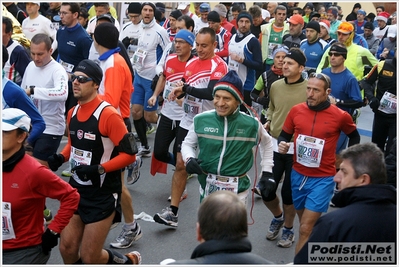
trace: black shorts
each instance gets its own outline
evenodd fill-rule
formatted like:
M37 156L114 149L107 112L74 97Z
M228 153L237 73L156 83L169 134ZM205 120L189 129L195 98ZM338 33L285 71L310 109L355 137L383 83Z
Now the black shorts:
M121 209L120 202L121 194L117 193L105 195L100 195L96 197L85 198L83 193L81 194L78 209L76 213L80 216L81 220L86 224L94 223L105 219L111 215L115 210L116 212L114 222L120 222L121 216Z
M59 135L41 134L37 140L36 141L33 148L33 157L34 157L40 160L47 161L48 157L56 153L60 144L63 135Z

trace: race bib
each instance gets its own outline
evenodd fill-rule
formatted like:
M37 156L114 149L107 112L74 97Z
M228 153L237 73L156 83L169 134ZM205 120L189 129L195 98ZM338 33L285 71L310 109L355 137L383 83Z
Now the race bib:
M223 176L212 174L208 174L207 178L206 179L206 184L204 193L204 197L205 197L217 191L222 190L227 190L233 192L237 194L238 192L238 185L239 177L233 177Z
M234 70L234 71L238 72L240 62L239 64L237 61L233 60L230 58L228 65L228 69L230 70Z
M73 64L68 63L61 60L60 61L59 63L63 66L66 71L66 72L71 73L72 73L74 66Z
M299 134L296 140L296 158L297 162L304 166L312 168L317 168L320 166L325 140L314 137Z
M163 98L165 101L169 101L167 100L170 93L175 86L176 88L176 83L167 81L166 80L163 94Z
M92 156L92 152L79 149L74 148L76 147L71 147L71 152L69 161L71 169L77 166L82 165L89 165L91 164ZM76 173L72 173L72 176L75 181L80 184L85 185L92 185L92 183L89 179L89 181L82 181L78 176Z
M387 114L396 114L397 112L397 99L396 95L393 94L386 91L380 101L380 104L378 110Z
M144 61L146 57L148 52L142 49L137 49L134 54L133 57L133 64L137 67L143 67Z
M16 238L12 223L11 214L11 203L7 202L2 202L2 221L3 226L2 231L2 240L16 239L14 238Z
M196 115L202 112L202 103L198 101L200 101L200 100L192 96L188 95L185 100L184 104L183 105L184 111L188 116L192 118Z

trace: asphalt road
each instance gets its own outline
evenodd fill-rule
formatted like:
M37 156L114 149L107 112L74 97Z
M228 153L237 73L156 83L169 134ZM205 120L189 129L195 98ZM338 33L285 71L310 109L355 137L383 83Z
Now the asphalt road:
M142 256L142 264L158 265L162 260L169 258L176 259L189 258L193 250L198 244L195 233L196 221L196 213L199 206L199 194L198 189L199 185L195 177L187 182L188 198L182 201L179 208L179 226L175 228L170 227L153 222L140 219L138 221L142 229L143 235L141 239L137 241L128 249L116 249L123 254L135 250L139 251ZM133 199L134 213L138 215L143 212L151 216L169 206L167 199L170 194L171 179L173 171L169 165L167 175L159 174L153 176L149 173L151 158L144 158L141 170L141 176L137 183L128 187ZM252 242L253 252L277 264L288 264L293 261L295 244L290 248L281 248L276 246L277 240L269 241L265 238L267 229L272 219L272 215L263 204L261 198L255 195L249 197L248 206L249 238ZM369 107L364 107L357 125L361 135L361 143L370 141L373 114ZM109 243L119 235L122 225L120 224L114 229L110 230L103 248L109 248ZM48 264L56 265L63 264L57 245L53 250ZM58 201L47 199L47 205L55 214L59 207ZM64 164L56 173L65 180L70 179L61 176L61 172L68 165ZM298 235L298 221L296 218L294 226L295 235ZM155 133L148 136L150 145L153 143ZM249 173L254 182L254 167ZM64 138L60 150L64 147L66 141Z

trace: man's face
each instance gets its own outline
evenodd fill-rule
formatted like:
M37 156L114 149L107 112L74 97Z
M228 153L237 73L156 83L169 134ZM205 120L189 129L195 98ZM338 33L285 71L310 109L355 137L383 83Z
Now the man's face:
M309 43L313 43L318 39L319 35L317 31L311 28L307 28L306 31L306 37Z
M177 31L181 30L182 29L187 29L185 23L185 21L183 20L179 20L181 21L176 21L176 27Z
M350 33L346 34L339 32L337 32L338 36L338 41L342 43L346 43L346 42L349 38L350 37Z
M268 3L267 8L267 12L268 10L271 15L274 14L275 10L277 6L275 3L269 2L271 3Z
M364 37L367 37L372 36L370 35L374 32L370 29L366 29L365 27L364 32Z
M299 36L302 30L303 26L302 24L295 24L289 23L289 34L292 36Z
M330 22L334 22L335 20L335 18L333 14L331 13L327 13L327 18Z
M177 56L181 56L183 57L188 56L191 54L192 46L191 46L184 40L180 38L176 38L174 39L175 47L175 54L176 52Z
M282 25L286 18L286 11L284 10L278 9L275 15L275 23L277 23L277 25Z
M237 23L238 28L241 33L246 33L250 31L251 23L251 21L247 18L240 18L240 19Z
M75 98L79 101L86 101L90 99L95 95L97 94L97 90L98 86L92 81L88 81L84 83L80 83L79 84L78 79L76 79L72 81L73 90L73 94ZM73 75L88 77L87 75L82 72L76 71Z
M320 18L316 16L312 17L311 21L315 21L319 22L320 20Z
M380 8L377 8L376 11L377 16L382 12L384 11Z
M203 22L205 22L203 23L207 22L207 17L209 13L210 12L202 12L200 13L200 17L202 21Z
M323 80L315 78L310 78L308 81L306 95L307 93L307 102L309 106L316 106L321 103L327 100L328 95L330 89L324 89L325 83Z
M220 116L226 116L230 115L237 109L240 104L238 100L229 92L225 90L217 90L215 93L213 101L215 108L216 113Z
M128 16L130 21L135 25L139 24L141 20L141 15L139 14L129 13Z
M365 15L361 14L363 13L358 13L357 16L357 20L360 22L364 21Z
M326 28L321 25L320 26L320 30L319 37L324 40L328 35L329 33Z
M386 22L382 20L377 20L378 27L380 28L384 28L386 26Z
M334 178L334 180L337 184L338 186L338 190L341 190L349 187L353 187L365 185L363 179L356 177L356 175L354 169L350 160L346 159L344 159L340 165L340 169L339 170L336 174Z
M29 16L35 15L39 13L39 9L40 9L39 5L38 5L34 3L28 3L30 2L26 3L26 11Z
M305 14L308 15L312 12L312 9L308 7L307 6L304 10Z
M237 19L237 17L239 13L238 11L233 11L232 13L233 19Z
M41 44L37 44L31 43L30 50L32 60L33 60L36 67L42 67L49 63L51 60L52 48L49 49L51 50L47 50L44 42L39 43Z
M170 26L171 30L175 31L176 29L176 25L177 19L171 16L169 16L169 18Z
M109 7L99 6L94 8L96 9L95 10L96 16L99 16L107 13L111 10L110 9Z
M7 45L10 40L12 35L12 31L11 31L8 33L6 33L6 26L3 22L2 31L2 43L4 46L8 46Z
M297 10L293 10L292 16L293 15L297 15L298 14L299 16L299 11Z
M142 13L141 13L143 21L145 24L149 24L152 21L154 17L154 11L152 7L148 5L145 5L142 9Z
M216 47L217 43L215 40L212 44L211 34L202 34L198 33L196 36L196 48L198 56L201 60L211 59L214 55L214 51Z
M52 11L53 10L57 8L61 5L62 2L49 2L49 7Z
M332 51L330 51L331 56L330 54L329 58L331 67L339 67L344 65L345 59L342 54L339 54Z
M286 53L284 52L277 52L273 60L274 61L274 65L277 69L281 69L283 68L284 60Z
M220 24L221 23L217 22L208 21L208 24L210 28L211 28L216 32L218 32L220 28Z
M78 12L74 13L73 14L70 10L70 6L68 5L62 5L60 9L60 15L62 24L66 26L66 27L70 27L71 26L75 23L78 16Z
M293 78L298 77L301 73L303 68L301 68L299 64L294 60L291 58L285 57L283 60L283 65L282 69L283 73L283 76L287 78Z
M261 25L261 24L263 20L264 19L260 16L258 17L253 17L253 25L257 27L257 26Z

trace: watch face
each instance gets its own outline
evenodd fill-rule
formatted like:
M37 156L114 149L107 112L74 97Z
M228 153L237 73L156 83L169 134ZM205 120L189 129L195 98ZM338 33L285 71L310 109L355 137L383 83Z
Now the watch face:
M99 174L101 175L105 173L105 170L101 165L98 169Z

